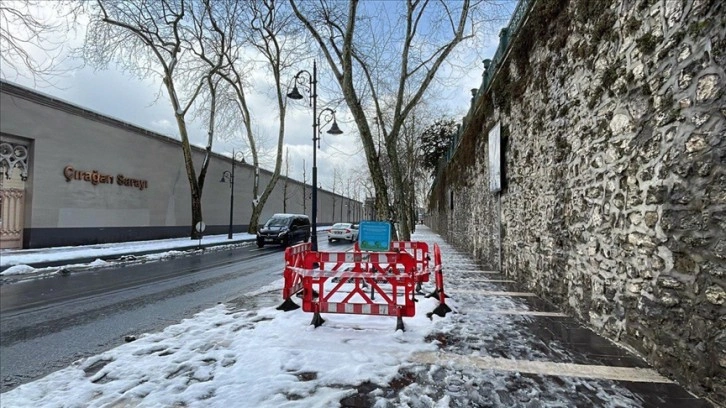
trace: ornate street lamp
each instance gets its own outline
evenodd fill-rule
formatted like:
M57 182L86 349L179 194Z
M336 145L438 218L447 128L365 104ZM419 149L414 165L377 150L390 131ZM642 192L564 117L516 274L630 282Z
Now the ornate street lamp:
M336 135L343 134L342 130L338 126L335 117L335 110L328 108L323 109L318 116L317 111L317 74L316 63L314 59L313 64L313 72L311 75L307 70L302 70L297 73L294 78L294 85L292 91L287 94L288 97L295 100L299 100L303 99L303 95L298 90L298 84L309 92L311 104L313 108L313 158L312 181L312 206L311 235L312 251L318 251L317 232L317 169L316 152L320 145L320 138L321 134L320 125L321 116L325 115L323 118L326 125L332 121L331 127L326 133Z
M233 239L233 214L234 192L235 163L238 154L241 162L244 163L244 156L243 152L235 152L233 149L232 156L232 160L231 171L223 171L221 181L222 183L229 182L230 186L230 205L229 220L228 235L228 239Z

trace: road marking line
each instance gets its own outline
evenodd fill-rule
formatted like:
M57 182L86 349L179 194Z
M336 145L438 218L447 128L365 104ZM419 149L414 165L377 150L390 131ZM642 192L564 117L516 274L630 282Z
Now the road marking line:
M415 362L427 364L444 365L450 363L473 366L483 369L544 375L623 381L657 383L674 383L653 369L629 367L613 367L598 365L590 365L541 361L514 360L503 358L498 358L479 356L462 356L451 353L441 352L423 352L414 354L413 358Z
M448 269L454 269L456 272L461 273L468 273L487 274L498 274L501 272L497 271L477 270L461 270L454 268L445 268Z
M568 315L563 313L555 312L542 312L538 311L518 310L479 310L478 313L483 313L495 315L514 315L529 316L552 317L568 317Z
M501 296L524 297L533 297L537 295L530 292L518 292L496 291L489 291L481 290L483 291L473 290L459 290L453 289L446 292L453 293L469 293L480 294L484 296Z
M473 283L480 282L485 282L506 283L515 283L515 281L513 280L487 279L463 279L459 282L463 282L465 283L469 282Z
M533 293L527 292L514 292L492 291L476 289L451 289L446 292L452 293L471 294L476 294L489 295L492 293L504 293L502 294L511 293L513 294L510 296L525 296L523 295L517 295L521 293L525 293L530 294L527 296L537 296Z

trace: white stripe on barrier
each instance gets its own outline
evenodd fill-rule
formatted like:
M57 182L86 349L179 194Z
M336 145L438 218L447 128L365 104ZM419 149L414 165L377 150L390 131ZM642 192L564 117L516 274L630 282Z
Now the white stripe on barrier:
M388 304L360 304L358 303L354 304L334 302L327 302L322 304L321 308L321 312L326 313L336 313L355 314L376 315L391 316L390 312L395 309L390 309Z
M404 262L401 259L400 254L396 253L366 253L345 252L341 253L319 253L320 260L323 264L327 263L346 264L365 264L368 266L376 265L380 267L384 267L384 265L400 265ZM424 263L423 261L414 257L414 261L418 264Z
M335 271L312 269L307 269L296 267L288 267L291 271L301 276L306 277L312 277L316 278L325 277L329 278L340 277L346 275L353 276L351 272L341 271Z
M340 270L342 271L336 271L312 269L307 269L288 266L288 269L297 274L304 277L323 278L341 278L345 277L350 278L386 278L403 279L410 275L398 270L395 272L391 271L390 273L372 272L355 272Z

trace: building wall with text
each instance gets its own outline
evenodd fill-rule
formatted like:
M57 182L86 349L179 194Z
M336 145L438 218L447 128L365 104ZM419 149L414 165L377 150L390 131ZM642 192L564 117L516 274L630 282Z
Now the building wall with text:
M3 142L26 146L28 151L23 217L23 248L63 245L72 245L188 236L191 231L191 196L180 141L149 131L7 82L2 82L0 89L0 136ZM231 169L231 158L212 153L202 195L203 220L207 226L206 234L219 234L228 232L230 208L230 183L219 182L223 172ZM262 223L272 214L282 212L311 214L310 186L281 176L260 217ZM246 232L252 209L254 167L238 161L235 169L233 226L234 232ZM341 215L357 221L362 213L362 203L320 189L318 222L322 225L338 221ZM198 174L204 157L203 149L194 148L194 164ZM260 184L262 189L272 177L271 171L260 170Z

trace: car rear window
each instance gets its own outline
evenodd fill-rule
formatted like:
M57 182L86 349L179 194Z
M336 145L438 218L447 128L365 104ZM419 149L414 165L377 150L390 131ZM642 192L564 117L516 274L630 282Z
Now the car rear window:
M278 217L276 218L271 218L265 225L269 227L280 226L287 226L289 222L289 218L287 217Z

